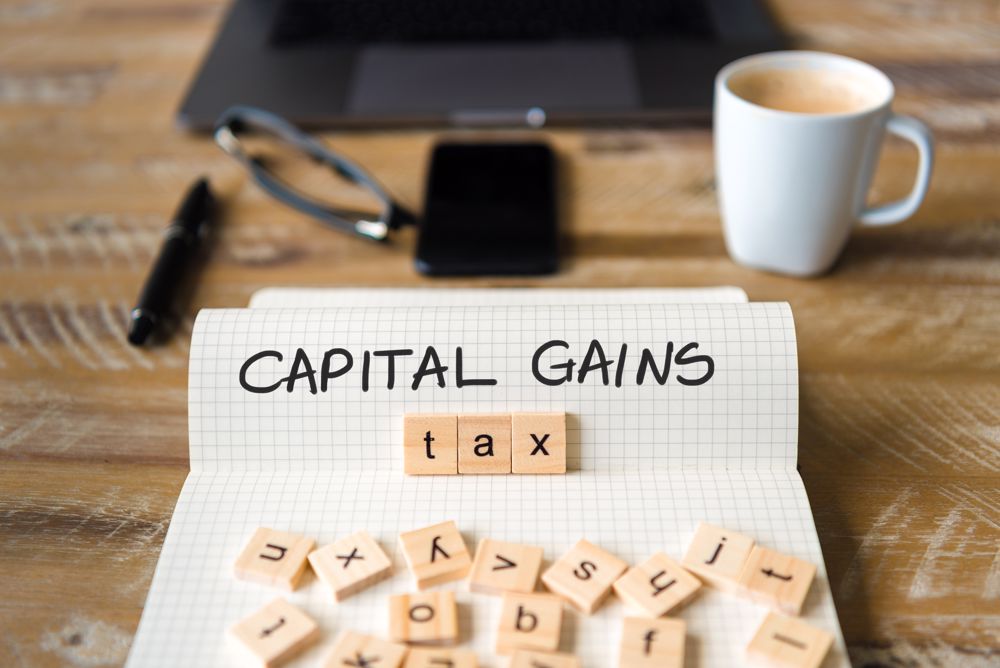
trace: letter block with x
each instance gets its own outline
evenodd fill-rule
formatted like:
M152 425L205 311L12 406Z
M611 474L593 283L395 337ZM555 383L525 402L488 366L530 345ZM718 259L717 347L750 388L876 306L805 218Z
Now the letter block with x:
M555 413L513 413L511 419L512 457L512 472L518 474L566 474L566 414L562 412Z
M392 571L392 562L375 540L366 531L361 531L340 539L309 554L309 562L318 578L330 588L336 601L340 601L353 594L363 590L389 576Z
M263 527L257 529L237 559L234 565L234 574L239 579L278 587L290 591L295 589L306 567L307 557L315 545L315 540L295 534L277 531Z

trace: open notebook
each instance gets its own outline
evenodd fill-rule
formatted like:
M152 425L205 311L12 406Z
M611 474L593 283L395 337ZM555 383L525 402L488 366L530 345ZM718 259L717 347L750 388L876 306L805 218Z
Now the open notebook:
M317 666L342 628L386 636L389 594L414 590L397 541L397 533L450 519L462 530L471 551L481 537L543 546L549 563L583 537L634 564L659 550L679 560L700 520L746 533L763 545L816 563L819 568L803 616L836 637L826 667L848 663L806 494L796 470L798 413L796 345L791 312L786 304L721 303L745 298L739 290L683 292L533 291L510 303L504 291L469 291L456 302L452 291L344 291L344 305L328 290L311 295L323 308L203 310L194 328L189 373L190 473L177 504L129 660L128 666L245 666L246 656L226 635L226 628L274 598L280 592L233 578L233 561L257 526L308 534L320 545L364 528L394 560L395 576L336 605L324 585L311 578L286 598L320 621L324 640L292 664ZM402 472L402 414L409 412L508 412L566 410L569 473L555 476L404 476ZM707 589L677 614L688 622L687 666L742 665L745 648L767 610L745 600ZM265 394L247 392L239 383L241 365L260 350L281 350L285 362L252 366L246 382L263 387L288 374L288 364L300 347L316 362L333 346L349 349L359 360L365 350L412 348L417 354L398 361L395 387L388 390L386 369L373 367L366 393L357 367L313 395L306 381ZM591 617L566 609L560 649L578 654L586 668L614 667L624 606L613 598ZM462 644L477 650L482 666L507 665L493 653L500 598L468 592L464 581L443 586L458 592ZM637 361L643 347L662 355L668 342L693 343L715 363L712 377L693 387L675 380L705 375L706 363L676 367L665 384L636 382ZM540 383L536 374L559 378L555 365L572 357L578 370L593 339L617 365L623 343L629 344L619 385L614 365L605 386L599 370L557 386ZM432 376L412 390L411 379L427 346L433 346L448 367L442 388ZM462 346L465 374L497 379L496 386L454 387L455 346ZM556 338L568 344L540 357L533 371L532 358L541 344ZM285 302L304 306L306 294L285 290Z

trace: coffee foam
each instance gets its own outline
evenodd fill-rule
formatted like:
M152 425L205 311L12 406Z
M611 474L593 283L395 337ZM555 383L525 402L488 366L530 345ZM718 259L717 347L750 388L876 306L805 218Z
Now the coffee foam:
M757 105L781 111L808 114L840 114L856 112L874 106L878 97L876 87L860 76L843 71L803 68L769 68L747 71L733 76L728 83L729 89L738 97Z

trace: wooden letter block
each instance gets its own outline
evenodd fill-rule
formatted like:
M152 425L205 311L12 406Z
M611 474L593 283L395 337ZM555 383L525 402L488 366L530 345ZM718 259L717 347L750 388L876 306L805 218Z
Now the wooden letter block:
M513 413L511 420L511 426L513 447L512 460L512 472L518 474L566 474L566 413Z
M465 649L447 649L413 648L408 655L403 668L477 668L478 662L475 652Z
M506 474L511 472L511 415L458 415L458 471L462 474Z
M330 588L336 601L341 601L345 598L374 584L390 575L392 570L391 560L367 532L361 531L336 541L313 552L308 557L311 565L318 578Z
M752 551L744 567L739 582L741 593L755 601L769 606L789 615L799 615L816 571L816 565L756 545Z
M513 656L508 668L580 668L580 662L575 656L564 653L529 651L531 650L517 650Z
M234 574L239 579L280 587L290 591L295 589L305 569L307 557L315 545L314 540L294 534L277 531L265 528L258 528L234 564Z
M408 414L404 416L404 473L411 475L457 474L457 415Z
M230 629L230 634L234 637L258 660L259 664L268 668L284 664L315 641L319 635L319 628L316 622L300 610L283 599L278 598L239 622Z
M830 633L812 626L796 618L785 617L770 611L747 648L747 658L756 665L766 666L770 668L819 668L833 641L833 637Z
M472 568L469 585L470 590L481 593L500 594L506 591L527 593L534 592L543 557L543 549L539 547L482 539L478 545Z
M496 650L499 654L508 654L519 649L553 651L558 648L560 638L562 618L562 603L558 597L546 594L508 593L503 595L500 623L497 635Z
M541 578L548 589L558 594L582 612L590 615L595 611L610 592L613 584L629 566L626 562L586 541L581 539L577 544L546 570Z
M738 582L744 566L754 546L754 540L747 536L705 523L700 523L697 528L694 537L682 562L683 566L697 575L708 584L725 591L732 593L737 590Z
M652 619L636 617L625 617L624 622L619 657L619 668L682 668L684 664L684 655L686 624L682 619Z
M400 539L405 558L415 578L417 587L422 590L435 585L463 578L468 574L471 566L471 558L461 535L453 521L450 521L400 534Z
M690 599L701 587L701 581L675 562L662 553L656 553L644 562L630 569L614 583L615 593L628 605L650 617L659 617Z
M323 668L365 667L370 668L400 668L408 652L408 647L404 645L385 641L374 637L344 630L338 638L332 650L323 663Z
M413 643L432 643L449 644L454 642L458 637L457 611L454 592L448 591L395 595L390 598L390 637L393 641Z

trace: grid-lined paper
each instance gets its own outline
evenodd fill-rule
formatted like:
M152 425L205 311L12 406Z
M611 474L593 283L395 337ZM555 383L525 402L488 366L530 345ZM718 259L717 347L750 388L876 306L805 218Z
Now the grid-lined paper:
M414 589L396 541L398 532L455 519L471 551L481 537L543 546L549 563L583 536L634 564L658 550L680 559L699 520L751 534L761 544L816 563L820 569L805 608L805 616L838 638L825 666L845 665L847 660L806 495L796 471L797 383L794 328L787 304L566 304L537 306L410 306L393 308L206 310L198 319L191 350L190 419L192 472L180 496L129 661L129 666L242 666L246 656L225 637L225 629L279 594L274 589L235 580L231 564L257 526L309 534L321 545L360 529L368 530L394 559L395 577L338 604L314 578L288 597L320 621L325 641L292 665L318 665L338 632L344 628L386 636L389 594ZM480 412L553 409L569 412L569 473L564 476L404 476L401 471L401 419L404 412ZM432 344L451 367L454 347L461 344L467 373L497 378L497 387L453 387L408 387L418 359L400 360L396 389L386 389L382 374L365 393L350 372L324 393L310 394L305 388L248 396L234 376L248 356L263 349L281 350L285 363L257 370L252 382L266 384L285 374L297 347L317 361L333 345L359 351L404 346L418 351ZM530 373L531 351L551 337L567 341L578 364L592 338L602 341L609 358L618 359L621 343L653 349L694 341L715 360L715 376L702 386L634 384L638 357L626 357L622 387L604 386L596 372L585 382L548 387L535 382ZM736 597L707 591L679 613L689 623L687 666L728 666L742 664L744 650L766 610ZM590 618L567 609L560 649L578 654L586 668L614 666L623 607L614 600ZM507 665L492 653L500 599L468 592L464 582L447 585L459 591L461 643L476 650L483 666ZM681 374L699 375L694 365Z

